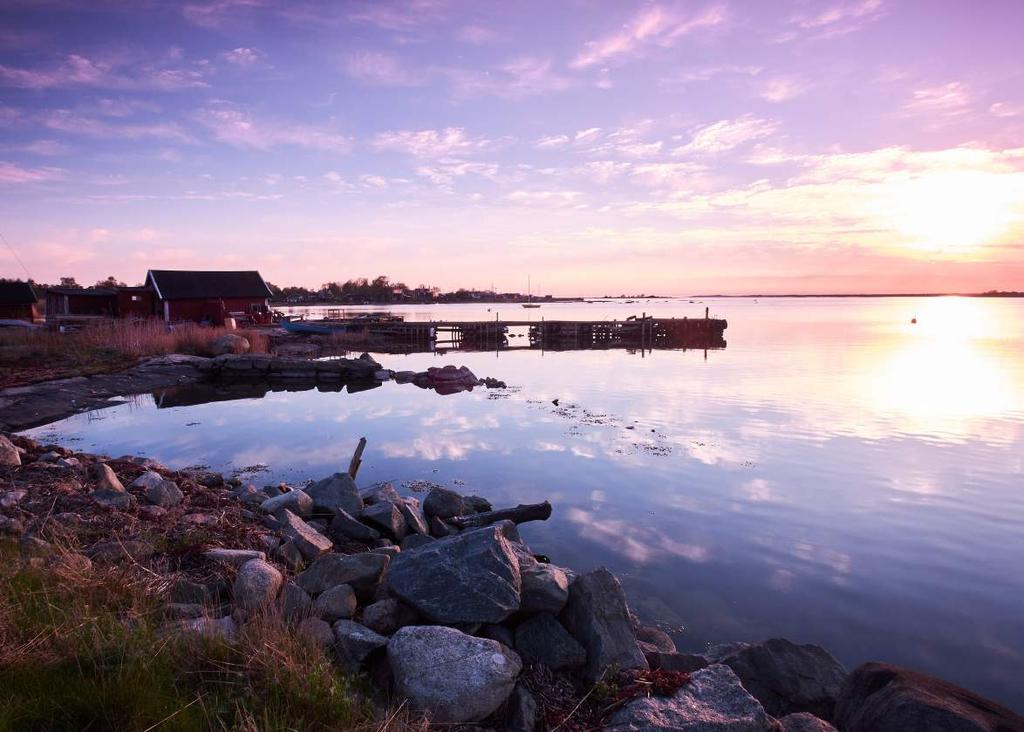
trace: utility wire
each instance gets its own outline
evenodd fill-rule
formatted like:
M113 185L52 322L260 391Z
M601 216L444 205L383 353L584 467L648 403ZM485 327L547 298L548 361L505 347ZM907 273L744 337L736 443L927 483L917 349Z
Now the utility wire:
M8 241L1 231L0 234L0 238L11 252L17 262L25 272L29 280L33 279L31 274L13 247Z

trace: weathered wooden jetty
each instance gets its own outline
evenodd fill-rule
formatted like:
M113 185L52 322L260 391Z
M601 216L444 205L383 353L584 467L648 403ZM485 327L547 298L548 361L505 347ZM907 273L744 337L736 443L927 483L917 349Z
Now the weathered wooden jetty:
M343 328L348 333L386 341L391 345L404 347L410 350L463 349L469 350L524 349L567 350L613 348L725 348L723 335L727 325L726 319L710 318L657 318L644 314L623 320L578 321L574 320L515 320L471 321L388 321L372 322L352 320L333 321L331 325ZM513 342L509 337L523 339Z

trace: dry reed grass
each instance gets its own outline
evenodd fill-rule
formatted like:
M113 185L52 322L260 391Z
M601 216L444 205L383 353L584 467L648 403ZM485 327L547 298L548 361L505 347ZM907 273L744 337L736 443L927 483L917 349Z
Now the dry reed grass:
M0 379L0 387L71 375L100 373L125 368L141 357L178 353L205 356L212 355L211 345L215 339L228 333L235 333L248 339L251 352L268 352L269 340L266 334L257 330L230 331L221 327L211 327L190 323L167 325L157 320L111 320L92 323L75 331L64 333L48 330L0 329L0 365L25 372L7 379Z
M167 631L160 609L160 579L133 566L95 566L87 572L63 569L61 563L27 563L20 559L15 543L0 543L0 730L50 730L107 729L130 730L354 730L358 732L426 732L428 724L402 707L376 712L370 703L365 680L341 675L325 650L292 632L275 607L245 624L233 644Z

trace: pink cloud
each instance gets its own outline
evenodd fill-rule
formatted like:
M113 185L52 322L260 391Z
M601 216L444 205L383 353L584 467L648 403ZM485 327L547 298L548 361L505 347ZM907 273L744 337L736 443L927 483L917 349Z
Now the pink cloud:
M560 91L571 87L575 81L554 70L551 60L546 58L525 56L486 70L464 69L449 68L442 71L452 83L456 95L465 97L488 94L510 99L514 99Z
M678 156L692 154L712 154L728 151L746 143L766 137L774 133L778 125L773 121L756 118L750 114L733 120L723 120L694 129L690 142L673 150L673 155Z
M910 113L949 116L956 116L964 114L969 111L969 106L972 97L968 85L962 82L955 81L938 86L916 90L912 93L912 97L905 108Z
M709 7L695 14L682 16L659 5L652 5L634 17L624 30L595 41L588 42L569 65L581 69L613 60L634 55L649 45L671 46L680 38L697 30L718 25L726 21L727 14L723 6Z
M472 153L489 149L495 145L494 141L481 137L468 136L464 128L451 127L441 130L429 129L413 131L389 131L378 134L373 143L377 150L389 150L403 152L417 158L430 158Z
M25 184L46 182L58 180L64 178L64 171L59 168L48 167L32 168L26 168L10 162L0 161L0 184Z
M244 110L228 105L221 105L208 108L199 115L199 120L212 130L216 139L238 147L266 150L283 145L289 145L340 153L350 152L352 145L352 139L331 129L299 124L285 124L274 121L257 119Z
M33 89L63 88L81 86L123 89L156 89L169 91L209 86L204 79L206 71L205 64L199 63L193 68L176 68L155 64L116 64L104 61L97 61L78 54L71 54L55 66L43 69L25 69L0 64L0 86Z
M46 113L41 120L44 127L66 133L98 138L127 139L136 139L153 138L174 140L185 143L191 143L195 140L176 123L126 124L114 124L101 120L82 115L67 109L59 109Z
M223 58L231 64L242 67L248 67L256 64L263 58L263 54L253 48L245 47L238 47L222 54Z
M418 86L426 82L426 76L421 72L415 72L407 68L395 57L389 54L377 52L362 52L349 55L345 62L345 70L348 76L372 85L397 87L410 86Z
M373 2L364 3L362 8L349 14L349 19L358 22L370 24L388 30L406 32L418 30L426 24L437 20L447 12L448 3L443 0L404 0L396 2Z

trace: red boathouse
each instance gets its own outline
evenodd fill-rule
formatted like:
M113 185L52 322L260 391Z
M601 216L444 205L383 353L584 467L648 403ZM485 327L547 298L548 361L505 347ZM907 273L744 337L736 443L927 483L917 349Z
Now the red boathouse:
M39 319L37 296L30 282L16 281L0 281L0 319L21 320L32 322Z
M190 321L224 325L225 319L236 314L247 316L255 320L269 312L269 299L272 293L258 271L196 271L150 270L147 274L145 287L154 290L156 301L156 310L166 322Z

